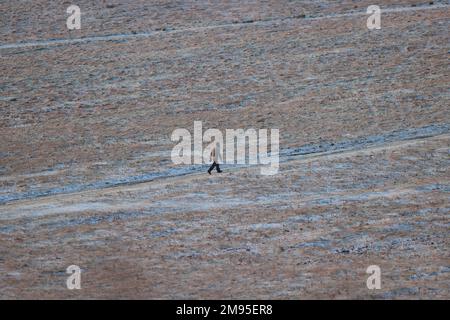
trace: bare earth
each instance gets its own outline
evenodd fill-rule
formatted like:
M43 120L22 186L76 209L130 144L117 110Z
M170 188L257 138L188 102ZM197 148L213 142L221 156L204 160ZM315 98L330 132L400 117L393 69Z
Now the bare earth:
M78 1L82 14L82 29L69 33L65 27L67 4L44 1L5 1L0 4L0 58L2 69L0 84L0 299L188 298L193 299L253 298L258 299L450 299L450 72L450 4L446 1L377 1L382 10L382 30L368 30L366 9L373 1L222 1L213 5L210 1L112 1L104 2ZM280 132L280 172L275 176L263 176L258 166L223 165L224 174L206 175L207 166L176 166L170 160L172 130L180 127L193 131L193 121L203 121L203 128L278 128ZM66 289L66 267L74 264L82 267L82 290ZM381 266L382 289L368 290L366 268L371 265Z

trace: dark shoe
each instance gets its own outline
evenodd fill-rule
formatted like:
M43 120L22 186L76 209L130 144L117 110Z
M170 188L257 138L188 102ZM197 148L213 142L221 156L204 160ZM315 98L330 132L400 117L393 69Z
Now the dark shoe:
M209 171L207 171L209 175L211 175L211 171L207 170Z
M224 172L221 170L216 171L219 173L220 173Z

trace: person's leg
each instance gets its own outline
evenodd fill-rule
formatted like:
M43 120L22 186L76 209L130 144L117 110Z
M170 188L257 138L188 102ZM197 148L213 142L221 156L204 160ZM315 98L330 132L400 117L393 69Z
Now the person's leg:
M218 163L216 163L216 166L217 172L221 173L222 172L220 168Z
M217 163L213 162L208 171L209 174L211 174L211 172L214 168L216 165L216 164Z

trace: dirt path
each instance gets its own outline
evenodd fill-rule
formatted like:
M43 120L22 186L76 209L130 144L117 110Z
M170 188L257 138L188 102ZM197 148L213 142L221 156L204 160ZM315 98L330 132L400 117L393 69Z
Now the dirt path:
M298 18L289 18L272 19L262 21L244 22L240 22L206 26L172 30L168 31L140 32L129 34L118 34L102 36L97 36L78 38L45 40L13 43L4 44L0 45L0 50L5 49L13 49L35 47L41 47L62 45L79 44L101 41L116 41L132 39L146 38L163 34L164 33L177 33L200 32L207 30L222 28L241 28L250 25L256 25L265 26L293 19L300 19ZM450 8L450 5L440 4L432 6L402 7L403 8L389 8L381 10L384 14L389 13L393 13L410 12L430 10L445 10ZM360 12L355 12L314 17L306 17L302 18L307 22L308 20L339 19L349 17L368 16L364 10Z

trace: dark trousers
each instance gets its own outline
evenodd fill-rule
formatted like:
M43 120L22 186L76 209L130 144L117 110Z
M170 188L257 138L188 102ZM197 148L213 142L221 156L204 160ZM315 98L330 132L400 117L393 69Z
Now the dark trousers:
M210 167L208 171L209 172L210 172L216 167L217 172L220 172L221 171L218 163L214 162L213 163Z

